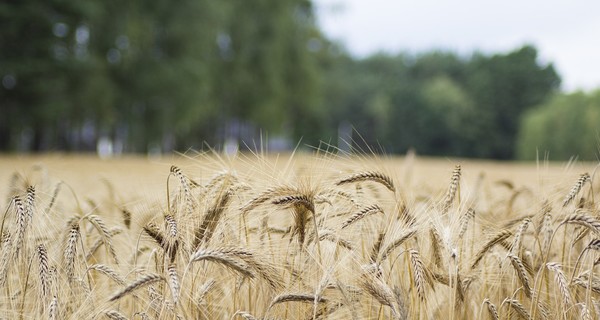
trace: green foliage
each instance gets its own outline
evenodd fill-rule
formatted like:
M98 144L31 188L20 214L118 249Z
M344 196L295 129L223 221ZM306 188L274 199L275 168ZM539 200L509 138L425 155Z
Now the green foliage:
M0 6L0 103L0 150L93 150L100 136L121 142L125 151L144 152L159 148L164 151L201 148L204 141L217 147L230 137L252 146L261 135L316 146L323 140L334 145L342 139L350 140L353 148L366 150L371 146L379 146L387 152L406 152L411 147L421 154L512 159L521 116L533 106L541 104L558 89L560 80L552 65L539 63L536 48L528 46L503 54L462 57L450 52L435 51L422 54L377 54L357 60L323 36L315 23L312 1L302 0L215 1L183 0L175 4L167 0L126 2L111 0L96 2L65 0L35 1L5 1ZM346 137L348 124L359 133ZM577 124L589 118L582 117L572 121Z
M600 90L588 94L581 92L558 95L548 102L527 113L522 122L518 142L518 157L522 159L531 160L546 154L553 160L565 160L575 157L584 160L597 160L600 152L600 133L598 125L600 121Z
M466 59L451 53L433 52L415 56L403 54L392 56L379 54L360 60L345 58L339 59L338 64L325 70L328 77L325 100L331 111L332 127L346 121L352 123L361 136L355 139L355 147L360 147L362 140L371 145L380 144L387 152L405 152L411 148L428 155L446 155L508 159L513 158L519 121L523 112L540 103L559 88L559 78L551 65L539 65L536 50L530 46L525 46L509 53L490 56L478 54Z
M224 128L234 119L256 130L260 128L279 135L294 135L294 140L303 133L298 127L319 124L317 63L306 44L314 38L318 42L320 35L314 24L311 1L291 0L232 1L224 2L184 0L175 4L167 0L122 2L113 0L91 3L65 0L44 2L25 0L0 3L0 78L9 77L8 88L0 87L0 99L4 116L0 121L0 150L9 150L20 146L34 150L63 149L91 150L100 136L121 140L128 151L147 151L149 147L162 145L167 150L177 147L201 146L202 141L218 142L229 135Z

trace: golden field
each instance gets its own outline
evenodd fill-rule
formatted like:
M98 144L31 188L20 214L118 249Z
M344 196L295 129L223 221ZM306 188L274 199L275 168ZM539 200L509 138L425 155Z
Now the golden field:
M596 163L510 163L447 159L366 156L344 157L328 154L267 155L242 154L235 157L203 154L156 158L128 157L102 160L91 156L0 156L0 205L3 215L0 255L0 318L13 319L437 319L441 317L453 319L598 319L600 278L597 274L600 227Z

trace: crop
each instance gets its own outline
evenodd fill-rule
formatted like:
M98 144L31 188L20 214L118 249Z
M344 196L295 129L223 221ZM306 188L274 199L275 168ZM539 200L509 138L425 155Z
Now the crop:
M598 185L593 172L562 173L565 178L553 184L542 178L526 185L509 179L492 180L471 170L468 162L454 165L440 161L446 175L429 185L423 183L431 178L412 175L415 159L396 160L386 164L378 159L329 157L293 158L284 166L272 158L258 156L235 162L213 157L201 157L156 173L164 179L157 197L122 188L119 178L99 180L90 194L49 174L37 175L30 172L14 172L3 190L0 254L0 310L5 318L20 319L442 319L592 319L599 318L600 272L595 269L600 262L600 208L596 201Z

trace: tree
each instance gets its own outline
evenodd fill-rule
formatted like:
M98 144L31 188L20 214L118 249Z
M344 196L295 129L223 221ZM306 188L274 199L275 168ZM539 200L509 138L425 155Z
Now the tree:
M600 132L598 128L600 121L600 90L588 94L581 92L577 92L570 94L559 94L549 101L526 113L521 124L517 148L519 159L531 160L547 153L552 160L567 160L574 157L584 160L598 160L600 149Z
M516 137L521 116L525 111L541 103L558 90L560 79L552 64L540 65L537 58L537 50L531 46L525 46L505 55L495 55L488 57L479 54L474 56L468 67L468 76L466 85L467 91L472 98L478 109L478 121L471 124L476 128L477 134L473 136L473 145L477 146L472 155L479 157L483 157L499 159L510 159L514 157Z

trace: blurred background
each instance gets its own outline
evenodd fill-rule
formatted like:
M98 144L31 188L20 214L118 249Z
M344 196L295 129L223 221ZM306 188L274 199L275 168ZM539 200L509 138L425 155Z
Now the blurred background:
M157 154L174 151L199 150L207 146L230 152L248 149L283 151L292 149L329 146L346 151L355 149L392 154L413 150L423 155L502 159L532 159L539 158L598 160L600 136L600 69L596 60L600 53L593 35L597 11L576 1L561 7L538 1L495 4L468 1L460 6L429 1L255 0L208 1L204 0L155 1L3 0L0 5L0 152L96 152L105 157L127 153Z

